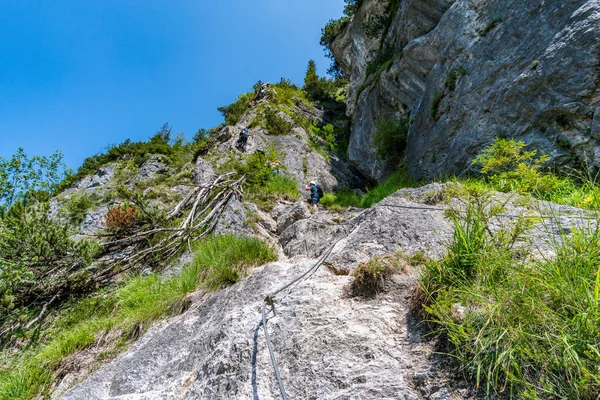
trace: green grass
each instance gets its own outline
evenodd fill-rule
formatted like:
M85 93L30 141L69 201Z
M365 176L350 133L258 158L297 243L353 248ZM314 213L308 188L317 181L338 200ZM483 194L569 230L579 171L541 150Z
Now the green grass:
M403 188L416 186L416 182L409 177L404 169L401 169L374 187L368 190L365 195L361 196L347 189L343 189L334 193L326 193L320 202L324 207L333 211L342 213L349 207L368 208L379 202L388 196Z
M428 261L421 283L425 296L425 310L438 332L450 343L449 352L458 363L461 375L470 377L490 396L502 393L512 398L535 399L561 398L578 399L595 399L600 390L600 329L599 293L600 289L600 230L596 228L574 229L572 236L564 236L552 243L557 256L538 260L525 256L523 249L514 250L515 237L524 238L532 224L525 219L515 222L513 226L492 234L487 229L501 208L489 209L489 198L481 195L469 198L465 212L449 214L454 223L454 237L448 248L448 255L441 261Z
M223 286L235 283L245 276L249 268L278 259L275 252L267 243L255 238L230 236L220 236L212 240L198 243L194 249L195 257L190 268L201 277L207 288L215 290Z
M296 183L296 181L289 177L282 175L274 175L262 185L256 185L249 187L246 191L246 199L255 203L260 207L264 209L269 209L274 205L277 200L297 201L300 196Z
M195 246L195 257L193 263L182 271L181 275L166 280L157 275L131 277L111 293L107 289L90 298L76 300L62 310L60 314L42 334L38 344L19 354L0 354L3 364L0 368L0 399L31 399L41 394L47 396L51 387L59 378L55 374L64 358L96 343L103 333L116 329L120 336L120 341L115 344L117 350L122 349L128 341L136 338L150 326L153 321L179 313L187 307L185 295L201 287L213 290L238 281L244 276L250 267L276 260L276 254L272 248L258 239L242 237L224 236L200 242Z
M361 207L367 208L379 202L388 196L394 193L401 188L412 187L416 187L416 182L408 176L407 172L403 169L401 169L380 183L375 187L367 191L361 202Z
M569 176L545 175L551 177L553 184L549 187L533 188L529 190L519 190L519 181L513 180L506 180L500 181L471 178L450 179L450 181L457 181L470 188L485 188L502 192L511 193L517 193L537 199L553 202L559 204L582 208L588 210L600 210L600 187L593 180L576 178Z

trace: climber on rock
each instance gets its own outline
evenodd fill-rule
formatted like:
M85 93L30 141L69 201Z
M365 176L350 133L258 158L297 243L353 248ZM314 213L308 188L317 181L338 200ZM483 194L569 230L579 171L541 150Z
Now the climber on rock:
M322 188L314 181L310 181L308 185L305 186L305 190L308 191L310 190L311 194L310 198L308 200L307 198L307 202L315 207L323 196L324 194Z
M239 135L238 139L236 143L236 146L240 151L245 152L246 150L246 146L249 135L250 134L248 128L244 127L241 131Z
M273 170L273 174L276 176L278 176L280 172L280 161L278 160L276 160L271 163L271 166Z

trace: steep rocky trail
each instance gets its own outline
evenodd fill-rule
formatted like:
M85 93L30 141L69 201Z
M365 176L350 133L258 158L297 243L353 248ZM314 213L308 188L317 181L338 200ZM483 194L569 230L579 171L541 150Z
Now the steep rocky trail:
M289 398L325 399L423 399L469 398L469 391L451 386L443 358L434 357L434 343L424 340L409 311L418 270L405 265L394 274L385 292L370 299L349 296L348 288L353 279L350 274L358 264L377 256L400 251L410 255L422 251L434 258L440 257L451 236L451 226L444 217L444 211L453 203L431 204L446 189L445 185L434 184L418 189L403 189L368 210L350 210L345 221L340 221L341 216L325 211L313 213L301 204L282 204L278 221L286 226L279 237L282 250L289 258L257 268L243 281L231 287L196 300L189 310L152 328L128 351L64 394L63 399L248 399L256 392L261 400L281 398L261 328L257 333L256 386L252 385L254 335L261 317L261 310L265 296L290 282L313 266L328 247L337 242L324 266L309 278L276 297L276 315L270 317L268 325L282 377ZM528 237L533 241L526 244L542 247L553 227L573 227L574 222L586 223L578 214L580 210L546 203L524 206L522 200L498 194L494 198L506 204L505 222L509 223L519 215L561 215L553 226L543 219Z
M307 281L282 294L276 305L276 316L271 318L268 325L289 398L415 399L423 398L422 393L412 385L415 373L424 394L443 391L437 377L435 364L430 361L432 346L422 342L408 315L409 301L415 277L409 270L395 276L387 293L370 300L350 298L347 292L351 277L332 273L328 268L321 268ZM285 261L269 264L258 269L245 281L199 302L184 314L155 326L126 353L94 374L87 380L64 395L62 399L196 399L251 398L253 391L251 380L253 339L264 297L313 266L317 260L299 256ZM277 399L279 394L261 329L258 336L257 379L256 391L261 399ZM340 242L333 254L343 252L344 244Z

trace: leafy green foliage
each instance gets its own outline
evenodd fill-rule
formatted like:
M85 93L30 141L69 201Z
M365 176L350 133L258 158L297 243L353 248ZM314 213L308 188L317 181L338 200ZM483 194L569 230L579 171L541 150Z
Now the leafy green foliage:
M254 93L244 93L237 98L235 102L227 106L219 107L218 111L222 113L224 117L226 125L235 125L239 120L248 110L249 104L254 98Z
M73 193L67 200L65 203L65 209L70 223L77 225L81 224L83 222L88 211L94 204L94 202L91 197L91 196L84 193L80 194Z
M373 138L373 146L379 159L386 160L398 164L401 162L407 142L407 137L411 119L409 115L394 119L388 116L382 116L376 120L376 125L377 129Z
M321 199L319 203L327 209L337 212L343 212L349 207L362 207L362 199L358 194L347 189L343 189L332 193L326 193Z
M22 148L19 148L15 154L8 160L0 157L0 213L7 210L15 202L43 192L47 194L52 192L57 186L70 172L66 170L62 154L59 150L49 156L35 156L31 158L27 156Z
M550 157L543 155L536 158L537 150L524 151L526 143L498 138L490 147L484 150L482 154L472 162L481 165L481 173L488 175L489 182L498 190L525 193L542 193L550 191L559 186L560 182L556 176L543 173L541 169L542 165L548 161Z
M231 236L227 235L214 238L197 244L194 249L195 256L191 266L194 270L198 271L198 275L207 287L214 290L224 286L236 283L247 274L248 269L268 262L277 260L276 252L265 242L256 238Z
M411 187L415 187L416 183L412 178L410 178L404 168L400 168L399 170L373 188L369 189L362 200L362 207L368 208L382 200L386 197L394 193L401 188Z
M323 77L319 77L316 70L316 63L310 59L304 81L304 85L303 89L308 99L317 102L326 102L335 101L339 91L347 86L348 81L340 77L334 79L330 79Z
M334 133L335 129L332 124L328 124L320 128L313 125L309 127L309 143L313 148L320 149L324 150L325 154L330 151L334 149L336 142L336 138Z
M290 133L294 125L293 123L289 121L285 118L280 115L278 109L272 107L268 107L264 110L263 114L265 121L265 127L270 135L286 135Z
M339 19L330 19L322 30L322 35L320 41L321 46L323 46L326 55L332 62L327 72L334 77L341 77L342 75L341 68L337 61L331 52L330 48L332 43L350 21L350 17L346 16Z
M349 207L355 207L368 208L382 200L402 188L411 187L416 187L416 182L408 176L404 168L400 168L398 171L374 187L368 190L366 194L362 197L352 191L346 190L341 190L334 193L328 193L321 199L320 204L329 209L338 212L342 212Z
M37 203L26 206L23 202L16 202L0 219L0 331L7 326L14 326L21 316L27 321L27 314L39 308L40 304L67 290L72 293L85 290L89 277L86 268L101 250L96 243L84 240L75 241L70 238L72 234L69 225L61 224L48 217L49 208L47 204ZM18 329L13 330L18 334ZM9 340L5 335L4 340Z
M551 243L556 256L540 259L528 257L524 249L514 245L523 239L536 220L524 217L511 224L502 224L498 218L503 211L502 206L494 204L484 192L476 191L470 194L463 210L448 213L454 225L454 236L446 257L441 261L428 261L421 283L425 296L425 308L429 318L436 326L436 330L446 337L451 345L451 354L459 362L461 374L472 377L490 396L505 392L516 398L563 398L594 399L600 389L600 376L597 369L600 357L597 346L600 341L600 334L597 328L600 317L599 305L600 279L600 233L597 226L574 230L571 236L564 235Z
M374 15L367 21L363 25L363 29L367 37L372 39L378 37L383 34L383 33L387 28L389 24L389 19L388 15Z
M274 171L274 162L278 159L278 155L273 145L263 149L263 153L257 151L238 158L231 156L229 160L221 166L220 172L236 172L239 177L244 176L246 177L244 185L246 197L250 200L265 208L269 208L275 200L280 199L297 200L298 196L298 189L294 180L281 174L282 170L276 175ZM277 169L285 169L285 166L281 166Z

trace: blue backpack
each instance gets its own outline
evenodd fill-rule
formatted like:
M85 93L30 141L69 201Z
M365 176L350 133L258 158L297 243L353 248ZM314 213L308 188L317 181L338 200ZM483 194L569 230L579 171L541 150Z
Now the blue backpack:
M321 187L317 184L316 186L317 194L320 200L324 195L324 193Z

